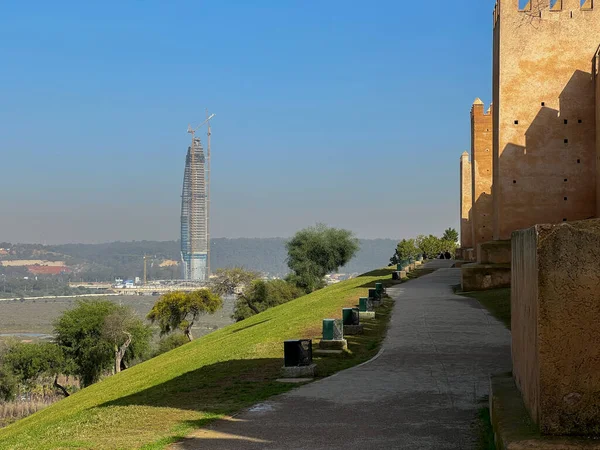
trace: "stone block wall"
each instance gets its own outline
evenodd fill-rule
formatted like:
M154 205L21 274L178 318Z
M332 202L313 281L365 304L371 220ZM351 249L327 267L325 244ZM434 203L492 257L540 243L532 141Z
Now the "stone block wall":
M470 248L473 246L472 239L473 236L471 222L472 198L472 183L471 162L470 164L468 153L464 152L461 156L460 163L460 204L461 212L460 235L461 248Z
M586 221L538 226L512 233L512 285L511 289L513 374L528 411L543 433L559 435L600 435L600 327L597 322L600 317L600 219Z
M492 241L480 244L477 247L477 262L480 264L511 264L511 240L504 240L502 241Z
M494 239L509 239L513 231L529 227L539 223L556 223L586 219L596 216L596 119L593 81L590 62L600 42L600 35L592 31L600 28L600 1L583 3L579 0L560 0L551 9L548 1L532 1L521 11L517 0L498 0L494 14L493 94L493 171Z
M483 103L478 97L472 106L471 113L471 150L472 160L471 164L472 176L472 210L471 214L472 234L472 245L475 249L478 244L493 240L493 203L492 199L493 159L493 143L492 116L491 109L485 112Z

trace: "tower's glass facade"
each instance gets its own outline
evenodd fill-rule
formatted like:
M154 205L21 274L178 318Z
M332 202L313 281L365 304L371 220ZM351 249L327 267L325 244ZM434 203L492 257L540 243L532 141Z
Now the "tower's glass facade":
M187 280L202 281L208 281L208 215L207 194L205 172L205 156L200 139L195 138L193 148L189 147L186 158L182 194L181 225L181 253L183 272L183 278Z

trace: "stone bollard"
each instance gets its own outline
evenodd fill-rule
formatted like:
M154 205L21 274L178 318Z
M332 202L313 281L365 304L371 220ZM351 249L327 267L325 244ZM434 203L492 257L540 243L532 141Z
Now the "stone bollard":
M339 319L323 319L323 337L319 344L319 350L315 350L315 354L341 354L347 347L347 342L343 337L343 322Z
M363 330L363 326L360 323L360 312L358 308L343 308L342 312L343 322L343 331L344 335L349 335L362 334Z
M600 401L600 329L598 322L600 311L600 265L600 219L551 225L539 225L512 233L512 254L511 315L513 375L527 409L543 434L564 435L597 436L600 429L600 419L598 412Z
M368 297L372 302L374 307L378 307L381 306L381 294L377 293L376 289L369 289Z
M312 340L308 339L300 339L298 340L290 340L284 341L284 366L281 371L283 378L299 378L314 377L316 365L312 361Z
M372 301L365 297L359 299L359 313L360 319L374 319L375 317L375 313L373 310L373 306Z

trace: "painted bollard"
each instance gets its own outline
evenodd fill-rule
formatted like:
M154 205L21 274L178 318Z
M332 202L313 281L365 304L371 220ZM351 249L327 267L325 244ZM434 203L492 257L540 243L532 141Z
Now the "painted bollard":
M342 320L336 319L323 319L323 340L330 341L337 341L343 339L343 327Z
M368 305L368 301L369 299L365 297L359 299L359 308L360 312L364 312L369 311Z
M369 289L368 297L369 299L372 303L373 307L377 307L381 306L381 295L375 290L377 289Z
M312 340L308 339L300 339L296 340L290 340L284 341L284 365L281 370L282 377L285 379L293 378L314 377L316 365L313 363L312 346Z
M384 289L383 284L382 282L378 282L375 284L375 288L376 290L380 295L384 293Z
M363 326L360 323L360 313L359 308L343 308L342 312L343 318L343 329L344 335L362 334L363 330Z
M333 319L323 319L323 340L333 340L334 338L334 328L335 320Z
M353 308L343 308L342 311L342 316L343 324L344 326L349 325L354 325L353 310Z
M297 340L290 340L284 341L284 363L285 367L289 367L308 366L312 364L312 340L308 339L301 339Z
M375 319L375 313L373 310L373 304L371 300L365 297L359 299L359 313L360 319Z
M347 342L344 338L343 329L343 321L340 319L323 319L323 337L319 344L320 349L315 351L319 355L338 354L342 353L347 347Z
M360 321L360 312L359 308L352 308L352 325L359 325Z

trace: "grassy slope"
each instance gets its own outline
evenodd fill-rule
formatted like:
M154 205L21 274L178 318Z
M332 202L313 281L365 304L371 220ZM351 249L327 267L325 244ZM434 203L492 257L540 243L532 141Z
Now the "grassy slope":
M205 336L177 349L129 369L81 391L42 411L0 430L0 449L111 448L161 448L166 444L217 417L228 414L275 394L289 390L294 386L275 382L282 364L282 340L303 337L320 338L322 318L341 317L341 307L354 305L376 281L390 278L390 270L380 270L321 290ZM349 339L351 354L340 358L327 358L317 362L320 377L369 359L375 354L384 335L392 303L389 299L381 310L382 319L367 327L365 336Z

